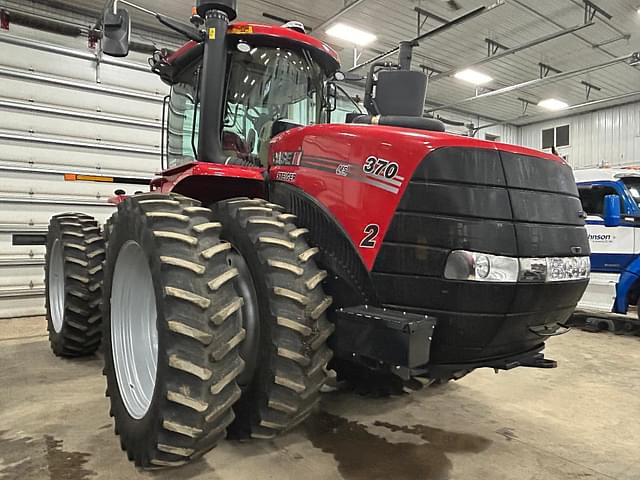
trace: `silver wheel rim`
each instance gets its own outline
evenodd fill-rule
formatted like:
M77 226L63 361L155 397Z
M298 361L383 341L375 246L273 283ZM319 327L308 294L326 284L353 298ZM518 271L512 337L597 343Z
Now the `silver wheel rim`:
M61 332L63 325L65 305L64 259L60 239L55 239L50 253L48 286L49 298L49 309L54 330L57 334Z
M150 269L145 252L139 244L133 241L128 241L122 247L118 255L114 270L111 297L111 336L114 367L121 398L130 416L138 420L145 416L151 404L155 388L158 356L158 344L156 298Z
M237 268L239 273L235 280L235 286L238 292L244 301L243 306L240 311L242 325L245 330L246 336L240 347L240 355L245 363L245 367L243 371L239 376L237 382L244 390L249 386L252 380L257 366L259 346L259 338L260 332L258 302L257 297L250 270L243 256L234 247L227 256L227 265Z

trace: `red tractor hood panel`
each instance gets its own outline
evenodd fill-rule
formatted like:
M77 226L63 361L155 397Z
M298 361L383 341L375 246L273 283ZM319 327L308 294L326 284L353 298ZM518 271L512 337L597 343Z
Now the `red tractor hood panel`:
M284 133L272 140L270 160L271 167L270 176L273 181L286 182L303 190L322 204L340 224L354 243L367 268L372 269L386 233L400 201L415 170L431 151L444 147L460 147L496 150L547 159L551 161L563 163L561 158L541 152L512 145L501 144L450 134L383 126L342 124L335 124L297 128Z

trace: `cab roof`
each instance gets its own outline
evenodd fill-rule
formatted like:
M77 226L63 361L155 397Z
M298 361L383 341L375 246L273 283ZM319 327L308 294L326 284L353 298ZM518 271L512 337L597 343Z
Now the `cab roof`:
M230 37L239 40L245 40L248 42L253 38L259 37L272 43L282 43L285 47L287 44L305 47L310 50L315 59L320 62L328 73L332 73L340 69L339 57L337 52L327 44L314 37L287 27L281 26L264 25L255 23L243 22L235 22L229 26L227 32ZM167 63L172 64L191 53L197 47L202 45L202 43L190 41L167 58Z
M623 178L634 177L640 177L640 166L627 166L629 167L605 168L595 168L574 170L574 175L577 183L604 181L618 181Z

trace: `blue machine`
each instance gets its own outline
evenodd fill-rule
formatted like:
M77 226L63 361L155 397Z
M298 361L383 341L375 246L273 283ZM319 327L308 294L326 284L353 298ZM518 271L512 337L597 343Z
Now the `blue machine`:
M591 279L588 287L578 306L578 312L601 318L629 322L635 329L640 323L638 319L638 305L640 298L640 169L631 168L578 170L574 171L584 210L587 215L587 226L591 250Z

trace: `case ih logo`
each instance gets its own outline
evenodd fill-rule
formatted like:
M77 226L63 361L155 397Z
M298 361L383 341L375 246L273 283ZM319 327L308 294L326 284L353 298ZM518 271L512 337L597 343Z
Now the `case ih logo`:
M339 176L348 177L349 175L351 166L347 164L340 164L336 169L336 174Z
M611 242L612 240L612 235L608 234L589 234L589 239L590 241L599 242Z
M275 152L273 155L273 164L276 166L299 166L302 156L302 151L295 152Z

